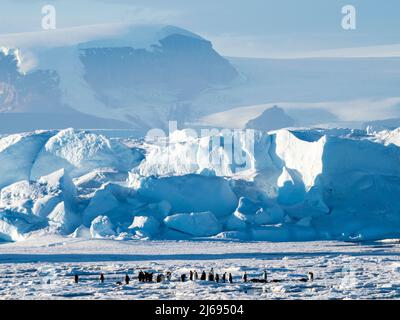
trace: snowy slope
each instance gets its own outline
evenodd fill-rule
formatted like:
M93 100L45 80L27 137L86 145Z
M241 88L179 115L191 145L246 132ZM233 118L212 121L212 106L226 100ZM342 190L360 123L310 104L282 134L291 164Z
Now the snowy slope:
M400 232L400 169L398 165L400 154L398 130L369 134L361 130L336 129L328 130L280 130L273 132L237 132L234 137L214 135L197 139L189 135L187 131L175 131L167 145L126 139L109 138L93 133L69 129L61 131L45 131L0 137L0 195L0 239L16 241L48 234L68 235L74 232L75 236L127 239L138 238L181 239L213 236L224 239L283 241L298 241L324 239L363 240L399 236Z
M120 25L115 32L94 35L78 39L68 44L56 39L57 34L63 36L62 30L49 34L49 44L42 45L43 36L39 33L31 35L37 41L10 41L9 45L18 44L15 50L4 47L0 53L0 102L0 113L11 113L21 127L21 122L17 119L27 113L34 114L38 113L52 121L52 128L60 128L67 123L76 128L132 128L145 133L149 127L164 127L167 119L182 120L190 114L184 101L190 100L207 88L226 85L237 77L237 72L226 59L222 58L212 47L210 42L186 30L176 27L164 25ZM38 128L51 129L38 118ZM11 117L3 118L0 114L0 125ZM32 128L32 124L25 123L25 130ZM10 128L4 132L15 131ZM61 113L63 117L57 118Z
M255 119L262 118L263 113L267 110L272 108L276 105L287 113L294 121L294 126L299 127L350 128L361 129L365 129L369 126L378 131L385 129L392 129L397 128L399 123L396 118L399 108L400 98L396 97L384 99L363 99L338 101L306 102L302 101L288 102L285 100L274 103L265 103L253 105L243 105L220 112L213 112L199 118L193 125L226 128L245 128L247 123ZM381 121L375 119L387 119Z

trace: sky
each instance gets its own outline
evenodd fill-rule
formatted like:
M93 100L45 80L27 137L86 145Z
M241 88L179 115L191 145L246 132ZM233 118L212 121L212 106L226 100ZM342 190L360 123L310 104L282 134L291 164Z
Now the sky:
M41 7L49 3L55 6L57 15L57 29L101 24L105 25L123 22L142 24L171 24L187 29L204 37L211 41L218 52L226 56L263 57L306 57L320 54L335 55L350 55L355 51L347 48L356 48L367 54L372 51L368 47L374 47L374 55L383 55L393 51L400 53L400 1L395 0L246 0L102 0L0 0L0 34L26 33L41 31ZM356 30L344 30L341 25L342 17L342 6L351 4L356 8ZM79 32L79 28L74 28L74 32Z

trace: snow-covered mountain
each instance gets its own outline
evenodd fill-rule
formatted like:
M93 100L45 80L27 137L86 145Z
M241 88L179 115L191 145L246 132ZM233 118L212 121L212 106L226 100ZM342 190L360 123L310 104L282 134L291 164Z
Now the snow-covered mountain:
M110 31L101 26L25 34L0 36L0 46L4 48L0 53L0 131L4 133L71 127L77 128L132 129L137 136L142 136L150 128L165 128L168 120L178 121L183 127L198 123L207 126L237 127L237 122L244 121L241 128L250 120L260 116L264 110L276 104L283 108L297 125L306 126L320 125L361 127L364 122L400 117L398 89L400 78L400 58L259 59L243 58L224 58L213 49L211 42L193 33L177 27L161 25L127 25L121 24ZM269 105L253 114L252 106Z
M184 120L191 110L186 110L185 101L190 100L201 92L209 88L227 85L238 76L237 72L226 59L222 58L212 47L210 42L194 34L182 29L170 26L127 26L116 35L97 36L94 40L48 47L29 44L26 48L3 48L0 54L0 123L7 123L11 118L15 118L16 127L21 127L20 117L24 120L26 113L33 117L31 125L37 124L37 128L64 128L70 118L70 126L81 128L132 128L146 132L148 128L164 127L167 119ZM33 60L34 67L25 72L24 68L27 59ZM40 117L51 123L52 127L44 127Z
M215 134L196 139L185 130L173 132L166 145L129 139L112 139L86 131L68 130L58 131L42 131L4 136L0 140L0 240L15 241L54 233L79 237L128 239L135 238L180 239L215 236L219 238L278 241L297 241L326 239L365 240L399 236L400 230L399 194L400 190L400 130L369 134L362 130L335 129L329 130L281 130L273 132L236 132L233 136Z
M255 118L248 121L245 127L249 129L253 129L263 131L268 131L280 129L284 128L293 127L295 123L294 119L287 115L285 111L281 108L277 106L272 106L274 107L264 110L262 114Z
M20 71L20 55L18 50L8 50L3 48L0 52L0 120L1 132L17 132L37 129L40 128L63 128L72 126L79 127L129 128L129 125L120 121L100 118L94 115L85 114L71 107L63 101L63 95L60 86L60 77L56 70L40 69L27 73Z
M363 129L366 129L370 131L378 131L389 130L393 130L400 127L400 118L389 118L389 119L370 121L363 124Z

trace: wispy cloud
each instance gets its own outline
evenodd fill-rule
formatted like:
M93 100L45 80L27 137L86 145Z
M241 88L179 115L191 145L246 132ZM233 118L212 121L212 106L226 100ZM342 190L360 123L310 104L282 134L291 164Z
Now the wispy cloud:
M166 7L152 6L151 2L136 1L128 2L89 0L60 0L56 1L52 0L46 1L35 0L29 1L25 0L17 1L4 0L0 6L0 20L4 22L0 26L0 33L29 32L40 31L42 14L41 10L43 5L51 4L55 6L57 17L57 28L69 28L77 26L86 25L117 23L152 24L175 24L176 20L182 13L179 9Z
M114 24L90 25L67 28L34 32L18 33L6 34L0 35L0 42L2 46L11 47L21 47L25 48L36 47L40 47L44 48L49 47L57 47L76 44L87 41L93 40L102 37L112 36L122 32L129 27L130 23L116 23Z
M400 57L400 44L392 44L388 45L370 46L359 47L345 48L326 50L314 51L299 53L297 53L297 57L302 58L322 57L343 58L367 58L382 57Z
M213 45L217 51L226 56L235 57L267 58L284 59L311 58L362 58L385 57L400 57L400 43L382 45L346 47L326 49L318 49L318 43L315 44L313 48L304 48L308 46L296 44L294 40L289 36L280 37L266 36L236 35L206 35L205 37L212 41Z

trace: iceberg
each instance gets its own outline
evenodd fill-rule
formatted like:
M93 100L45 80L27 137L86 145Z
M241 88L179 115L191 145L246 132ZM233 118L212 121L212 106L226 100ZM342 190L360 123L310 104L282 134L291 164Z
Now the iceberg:
M163 220L168 228L196 237L203 237L212 236L218 234L221 230L220 224L217 219L213 213L208 211L209 212L199 212L187 214L177 214L169 216Z
M94 238L98 239L110 237L115 235L114 227L108 217L104 216L99 216L94 219L93 220L90 227L90 233L92 238Z
M158 220L151 216L135 216L133 221L130 227L128 228L134 230L137 236L142 238L146 238L151 237L157 234L160 230L160 224Z
M77 131L73 129L66 129L59 132L48 140L38 154L31 169L31 179L34 180L58 170L63 169L67 171L72 178L78 177L100 168L114 168L119 171L127 171L141 161L142 157L140 152L131 149L118 141L84 131Z
M254 132L254 147L238 133L234 151L229 143L218 147L220 155L227 155L229 150L241 155L247 165L237 166L225 161L205 165L206 154L205 141L207 145L214 138L221 142L221 135L197 138L188 136L186 131L174 132L172 149L132 138L108 138L97 134L68 129L59 131L45 131L6 136L0 138L0 211L0 239L8 241L20 241L32 236L38 236L55 232L63 236L124 239L141 238L174 239L205 237L228 239L275 241L336 240L358 241L400 236L400 169L398 165L400 157L400 130L371 133L342 129L325 129L280 130L269 132ZM179 160L191 155L190 150L194 150L201 163L194 166L179 165ZM172 150L174 154L170 159L166 156ZM218 148L210 148L211 155Z

